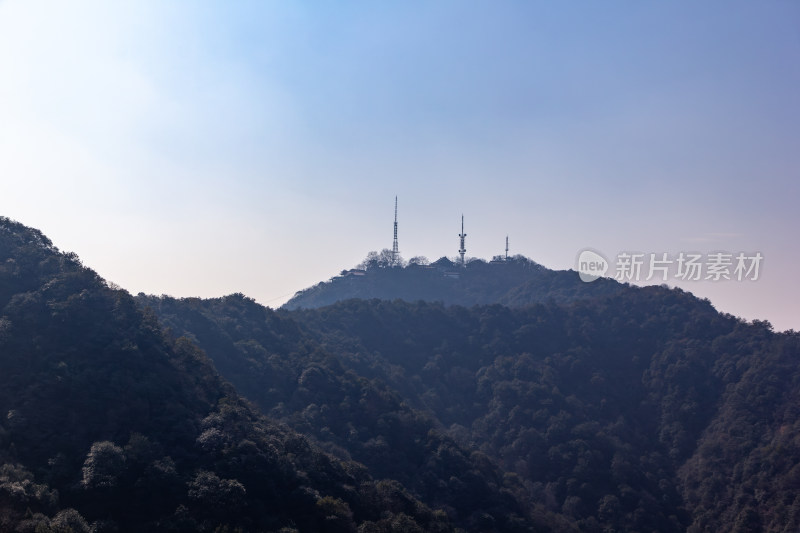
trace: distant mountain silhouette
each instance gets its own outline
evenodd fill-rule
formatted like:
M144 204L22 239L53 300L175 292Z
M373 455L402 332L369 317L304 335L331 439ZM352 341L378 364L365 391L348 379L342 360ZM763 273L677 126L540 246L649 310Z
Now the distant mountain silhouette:
M472 260L461 266L444 257L429 265L411 264L407 266L394 266L378 260L366 261L361 268L341 272L338 276L297 293L282 307L286 309L317 308L352 298L369 299L441 302L450 305L472 306L498 303L518 307L551 300L559 303L614 294L623 286L610 279L602 278L590 283L581 282L576 272L550 270L520 255L503 260L492 261Z
M800 333L775 333L767 322L748 322L717 312L709 302L677 289L629 286L605 280L582 284L573 272L551 272L522 257L501 263L472 262L460 269L446 260L403 268L382 266L379 257L323 286L392 288L407 295L342 301L317 308L271 310L240 294L211 299L131 296L83 266L75 255L61 253L38 231L0 217L0 532L335 532L362 533L482 531L491 532L800 532ZM438 290L438 303L412 297ZM493 300L491 304L451 305L463 301Z
M454 531L447 513L430 509L394 480L375 481L361 464L333 458L299 434L262 416L218 376L210 360L189 339L166 336L153 312L140 309L128 293L108 285L73 254L60 253L42 233L5 218L0 220L0 532L42 533L135 532L257 532ZM526 519L520 517L522 528L504 528L508 531L526 531Z

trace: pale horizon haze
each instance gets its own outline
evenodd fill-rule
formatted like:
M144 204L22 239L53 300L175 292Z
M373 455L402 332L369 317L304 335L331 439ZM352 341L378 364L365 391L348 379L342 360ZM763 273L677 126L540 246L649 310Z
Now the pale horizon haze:
M511 254L522 254L552 269L574 269L577 252L588 247L605 253L758 252L764 257L758 281L666 282L710 299L718 310L749 319L770 320L777 330L800 329L800 252L795 234L800 223L800 3L791 0L689 2L497 2L493 1L387 2L0 1L0 214L43 231L61 250L76 252L85 264L132 293L211 297L240 292L276 308L297 292L358 264L370 251L391 248L395 195L399 202L399 247L404 258L455 256L463 213L468 256L488 259L503 252L508 234Z

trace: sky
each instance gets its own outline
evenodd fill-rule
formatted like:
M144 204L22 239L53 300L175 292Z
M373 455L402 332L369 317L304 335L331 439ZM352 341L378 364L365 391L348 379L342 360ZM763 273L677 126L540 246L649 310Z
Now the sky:
M672 277L666 282L710 299L718 310L748 319L770 320L777 330L800 329L800 252L795 230L800 226L800 3L791 0L635 2L456 1L350 2L77 1L0 0L0 214L41 230L62 250L74 252L103 277L135 293L215 297L238 291L277 308L294 293L358 264L370 251L391 248L395 195L399 204L399 246L404 258L456 256L462 213L465 218L467 255L487 259L502 252L508 234L511 254L522 254L552 269L575 269L578 252L589 247L613 261L622 252L762 254L758 280L684 281Z

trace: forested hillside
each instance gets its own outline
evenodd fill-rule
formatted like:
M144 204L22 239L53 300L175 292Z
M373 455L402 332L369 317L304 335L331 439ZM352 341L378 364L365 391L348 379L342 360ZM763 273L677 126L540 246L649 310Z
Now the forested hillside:
M549 285L515 285L517 294L536 293L537 304L460 306L421 301L349 300L317 309L271 310L240 294L214 299L132 296L104 282L73 255L59 252L44 235L5 218L0 223L0 531L46 532L337 531L368 533L431 531L558 532L791 532L800 530L800 334L776 333L766 321L749 323L716 311L710 303L676 289L574 283L574 273L555 273ZM595 285L597 293L576 292ZM521 269L541 269L527 261ZM506 267L487 263L477 269ZM435 283L458 281L442 276Z
M381 302L349 302L294 317L345 349L375 356L397 366L383 377L411 400L431 410L444 425L523 478L537 498L593 527L594 521L623 529L666 530L669 523L695 531L750 531L742 523L768 531L791 531L798 528L798 494L794 469L800 462L796 408L800 347L797 333L775 334L767 323L748 324L716 312L709 303L679 291L653 287L630 290L602 301L580 302L566 308L548 304L517 311L498 306L468 310Z
M554 302L516 309L498 305L467 308L438 304L354 300L315 310L273 312L239 295L213 300L142 298L174 331L194 335L225 375L260 406L344 456L369 464L391 463L404 471L418 448L403 437L412 434L409 417L454 439L471 456L502 470L506 491L522 484L527 498L539 507L569 517L582 531L794 531L800 528L800 426L797 421L799 340L797 333L774 333L766 322L747 323L717 312L708 302L676 289L627 287L609 296L560 305ZM342 383L355 380L371 386L357 404ZM411 483L416 495L438 501L423 485ZM370 393L393 399L370 413L368 406L377 404ZM281 368L287 353L294 366Z
M0 531L42 532L235 531L361 531L453 531L453 524L444 510L433 510L416 499L397 480L376 481L361 464L332 458L301 435L260 415L218 376L210 360L188 339L165 336L154 314L141 310L127 292L110 287L73 255L60 253L42 233L6 219L0 219L0 476ZM531 523L519 515L514 523L497 531L531 531Z
M401 395L382 381L359 370L372 364L371 357L331 349L291 318L268 309L241 295L209 300L138 296L139 304L154 310L174 335L186 335L203 347L214 360L217 367L243 394L257 403L263 411L316 440L322 447L344 459L353 459L365 465L373 476L399 481L432 508L445 509L456 524L471 530L514 530L525 525L525 516L533 516L538 530L574 530L569 522L546 511L542 505L530 505L526 490L516 477L509 477L482 453L469 446L459 446L430 414L411 408Z

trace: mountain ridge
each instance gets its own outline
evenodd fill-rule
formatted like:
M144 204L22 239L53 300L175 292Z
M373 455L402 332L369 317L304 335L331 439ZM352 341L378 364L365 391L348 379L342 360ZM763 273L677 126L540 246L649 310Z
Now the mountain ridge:
M392 263L384 257L371 253L365 261L355 269L345 270L329 280L300 291L281 307L285 309L317 308L353 298L416 301L440 301L446 304L467 306L498 303L518 307L541 302L550 299L564 304L577 299L600 297L614 293L624 286L611 279L601 278L591 283L581 282L576 272L551 270L521 255L486 262L477 258L460 265L444 257L430 264L423 258L406 265Z
M446 513L425 506L396 481L373 479L361 464L332 457L289 428L262 415L219 376L210 359L189 339L167 335L153 313L139 307L127 292L110 286L71 254L61 253L42 233L0 217L0 414L0 530L24 532L187 531L432 531L455 531ZM499 530L528 531L532 524L521 517L518 525Z
M800 530L800 333L775 333L767 321L747 322L715 310L711 303L676 288L631 286L610 282L593 294L569 272L514 285L525 305L481 304L467 307L447 302L347 299L317 308L271 310L240 294L212 299L136 296L108 284L71 254L61 253L41 232L0 217L0 529L19 531L359 531L586 531L786 532ZM475 299L502 292L485 277L468 292ZM503 265L474 264L477 278ZM382 268L375 278L400 272ZM540 271L527 259L522 269Z

